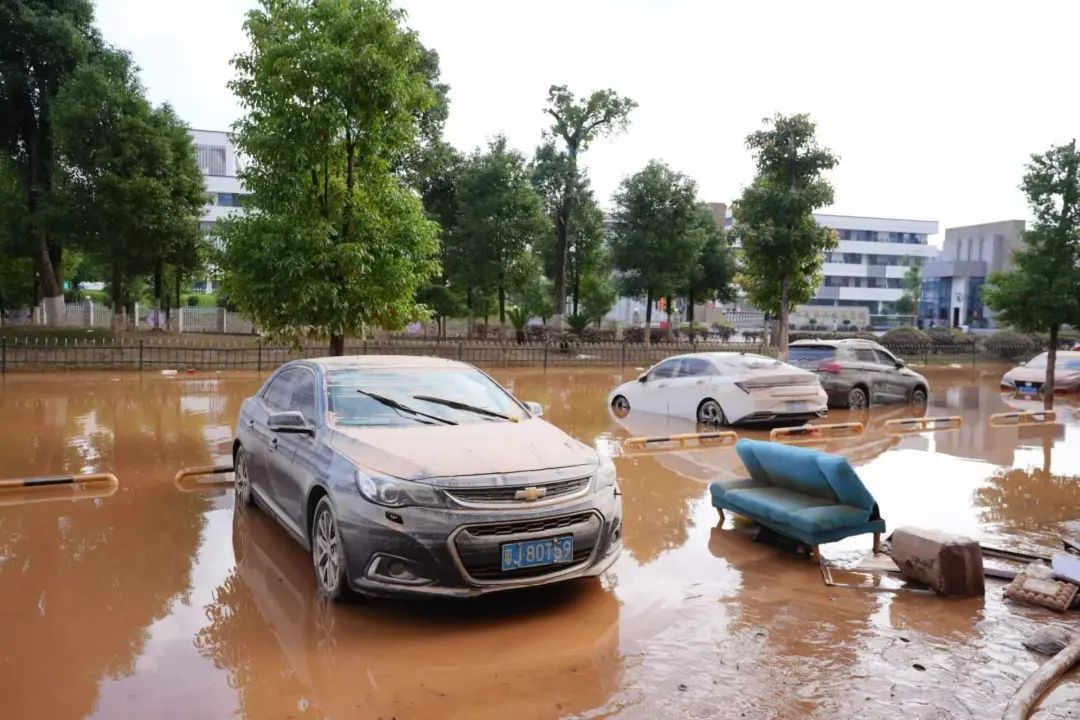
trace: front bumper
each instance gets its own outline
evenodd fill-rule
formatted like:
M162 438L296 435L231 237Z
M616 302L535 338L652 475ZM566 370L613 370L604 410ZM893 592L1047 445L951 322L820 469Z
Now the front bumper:
M621 498L614 493L617 485L569 502L531 509L525 504L502 510L474 510L414 507L390 509L370 504L359 497L337 512L350 583L353 589L369 596L425 596L470 597L504 590L549 584L603 573L615 562L621 550L622 520ZM500 566L500 550L503 543L573 534L575 551L572 563L502 573ZM410 570L411 578L391 578L386 569L396 562Z

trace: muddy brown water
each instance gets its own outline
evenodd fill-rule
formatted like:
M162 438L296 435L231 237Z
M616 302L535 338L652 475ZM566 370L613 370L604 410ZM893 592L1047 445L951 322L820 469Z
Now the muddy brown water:
M179 493L171 479L180 466L226 462L238 406L262 381L255 373L206 373L168 378L146 372L8 376L0 382L0 477L108 470L123 483L114 496L72 500L72 490L4 492L0 503L0 718L552 718L556 717L701 718L969 718L998 716L1014 690L1042 659L1022 649L1019 641L1041 623L1076 628L1072 617L1003 602L1000 582L990 581L985 600L960 600L824 586L816 565L750 541L729 523L719 530L706 491L709 480L744 472L733 450L724 448L617 458L625 510L625 552L606 578L456 603L388 601L334 607L318 599L307 554L259 510L234 514L231 490ZM996 383L1004 367L928 369L933 388L927 415L961 415L966 423L957 431L896 437L883 433L884 420L910 414L908 408L871 409L866 436L831 443L827 448L848 455L879 502L890 528L910 523L966 533L997 545L1031 549L1056 547L1080 511L1080 425L1073 400L1060 403L1058 426L992 430L987 415L1031 404L1001 396ZM587 443L610 449L624 436L691 430L685 423L643 416L611 417L605 403L608 390L625 378L616 371L504 370L492 373L522 399L542 402L549 420ZM1080 688L1072 674L1046 697L1037 718L1076 716ZM869 551L869 536L824 547L834 563L853 564ZM833 410L828 421L845 421L849 413Z

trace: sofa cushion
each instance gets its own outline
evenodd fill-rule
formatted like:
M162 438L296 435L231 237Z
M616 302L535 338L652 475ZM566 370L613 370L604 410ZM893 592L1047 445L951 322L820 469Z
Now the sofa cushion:
M808 534L817 534L849 527L860 527L869 521L869 512L861 508L843 504L825 506L809 507L793 511L786 519L787 524Z
M817 459L822 453L809 449L768 442L748 440L740 440L736 445L737 452L753 478L764 481L771 485L837 502L838 498L832 486L818 465Z
M715 481L710 484L710 492L714 498L723 498L728 492L738 489L758 487L768 487L767 483L751 478L728 478Z
M819 468L823 473L840 502L847 505L864 509L869 512L875 506L875 501L847 460L842 456L823 453L817 453L816 461Z
M790 519L799 511L830 505L833 501L779 487L758 487L732 490L723 497L737 512L741 510L749 516L769 519L777 522L790 523Z

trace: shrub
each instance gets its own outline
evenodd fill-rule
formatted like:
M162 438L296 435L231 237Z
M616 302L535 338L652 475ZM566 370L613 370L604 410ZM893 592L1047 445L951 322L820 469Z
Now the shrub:
M644 343L644 327L632 327L624 329L623 337L624 341L630 343ZM650 333L650 343L656 344L666 340L666 334L664 330L660 328L651 328Z
M926 345L930 343L930 339L927 334L917 328L909 326L904 326L892 329L886 332L881 339L882 343L894 345Z
M585 330L588 326L590 321L588 316L582 313L573 314L573 313L566 316L566 321L573 333L579 337L582 337Z
M1042 346L1032 336L1020 333L1011 329L1002 329L982 339L981 344L985 351L995 357L1005 360L1015 360L1029 355Z
M712 324L712 332L717 335L722 342L727 342L735 333L735 328L725 321L720 321L718 320Z
M933 345L971 345L976 341L973 336L966 335L958 328L935 327L927 329L926 333Z
M188 295L185 301L186 305L193 308L198 307L200 303L198 296L194 295Z

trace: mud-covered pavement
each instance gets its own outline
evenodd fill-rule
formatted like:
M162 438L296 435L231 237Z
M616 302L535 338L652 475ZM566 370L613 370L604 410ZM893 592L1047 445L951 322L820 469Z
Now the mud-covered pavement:
M1000 582L989 580L985 601L825 587L815 564L751 542L730 526L720 531L706 493L710 479L744 472L732 448L617 458L625 512L624 554L606 578L456 603L375 602L335 607L318 600L308 554L259 510L234 514L231 490L181 494L171 481L178 467L226 462L239 403L261 383L256 374L203 373L187 376L97 374L8 376L0 381L0 477L107 470L118 474L122 487L108 498L19 504L41 495L6 493L0 509L0 718L530 718L569 717L690 718L978 718L999 716L1010 695L1043 659L1021 648L1019 640L1043 622L1076 628L1075 617L1003 602ZM906 407L871 410L867 435L828 446L849 456L878 501L890 528L911 523L961 532L1010 548L1058 547L1067 521L1080 517L1080 428L1075 401L1060 401L1059 426L992 430L985 417L1010 408L996 386L1004 367L928 369L933 387L928 415L963 415L962 430L897 438L883 434L883 421L911 413ZM684 424L642 416L615 420L604 405L607 391L624 377L612 371L503 370L492 373L521 399L542 402L549 420L586 442L613 448L622 436L689 430ZM1046 697L1036 718L1076 717L1080 688L1074 671ZM869 550L870 536L824 547L832 562L853 563ZM847 412L831 411L828 422L847 420Z

